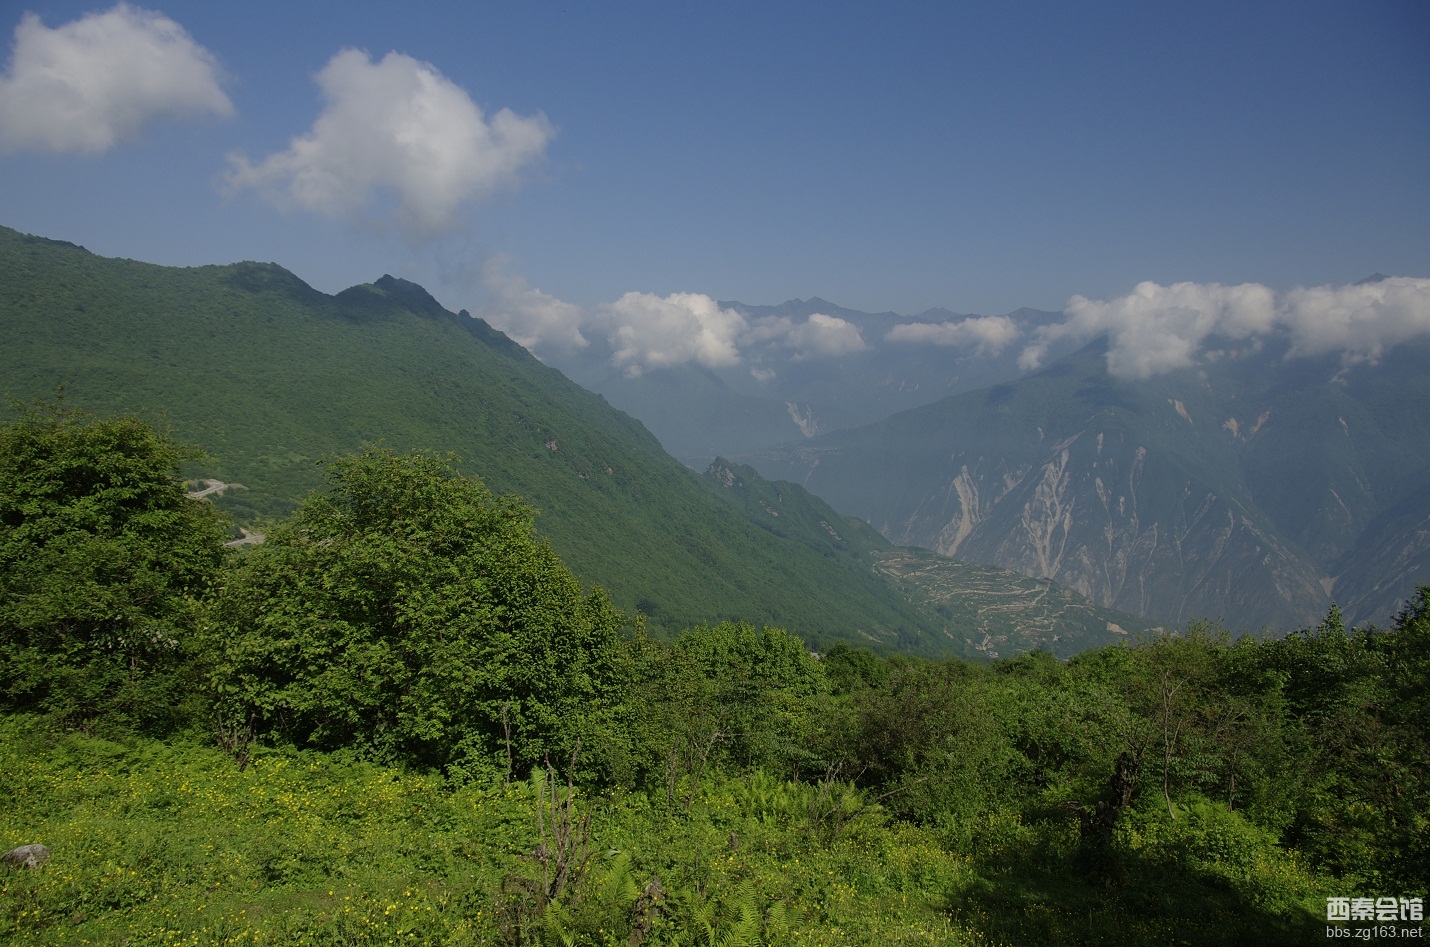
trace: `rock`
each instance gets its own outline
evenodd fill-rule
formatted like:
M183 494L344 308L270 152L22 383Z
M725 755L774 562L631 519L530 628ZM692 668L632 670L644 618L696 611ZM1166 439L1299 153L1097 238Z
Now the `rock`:
M0 858L4 863L26 868L37 868L48 862L51 852L46 846L38 844L29 844L17 847L5 853Z

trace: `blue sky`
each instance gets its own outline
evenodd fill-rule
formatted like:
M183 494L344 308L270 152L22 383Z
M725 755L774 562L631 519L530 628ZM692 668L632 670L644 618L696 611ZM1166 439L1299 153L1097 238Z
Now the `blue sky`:
M492 308L494 273L551 303L591 311L634 293L695 294L760 304L818 295L851 308L917 313L932 306L985 314L1128 295L1138 283L1262 284L1276 291L1354 281L1373 272L1430 278L1430 7L1419 0L1350 2L893 4L228 3L181 1L121 9L130 28L153 29L157 11L187 32L190 58L211 68L212 85L150 99L106 147L18 124L40 87L24 84L16 39L0 101L0 225L80 243L98 253L182 266L249 259L278 261L328 293L388 272L423 283L451 308ZM486 151L481 168L452 168L450 187L384 153L322 201L295 196L299 171L328 174L373 143L360 127L334 130L319 158L284 156L294 139L311 135L326 105L315 77L325 71L353 114L388 80L421 73L479 107L484 130L504 108L524 140ZM13 40L27 10L49 31L115 7L69 2L5 3L0 25ZM99 108L125 109L121 88Z

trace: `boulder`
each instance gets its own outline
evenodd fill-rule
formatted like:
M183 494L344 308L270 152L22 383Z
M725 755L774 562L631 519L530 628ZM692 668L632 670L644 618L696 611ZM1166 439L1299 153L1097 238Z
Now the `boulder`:
M27 844L15 848L3 854L0 858L4 863L26 868L37 868L48 862L51 852L46 846L39 844Z

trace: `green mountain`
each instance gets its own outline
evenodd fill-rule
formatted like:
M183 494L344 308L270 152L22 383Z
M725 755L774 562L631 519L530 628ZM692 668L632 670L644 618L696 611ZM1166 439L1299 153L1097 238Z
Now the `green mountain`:
M537 525L578 576L607 588L623 610L644 612L658 632L728 618L783 625L814 643L844 638L880 648L926 653L972 652L973 627L955 634L930 601L910 594L881 570L866 549L852 555L768 527L758 516L732 509L722 486L670 458L644 426L543 364L481 320L446 311L419 286L389 276L328 297L275 264L246 263L180 269L94 256L81 247L0 229L0 394L21 399L52 397L60 385L67 401L102 413L145 412L209 454L185 475L226 484L211 496L247 528L284 515L321 480L321 459L373 441L454 452L495 490L519 494L542 512ZM841 536L855 528L828 509L820 514Z
M1095 343L1033 375L896 414L876 424L829 434L762 455L754 462L763 473L801 483L840 510L866 520L892 541L1056 581L1103 605L1173 623L1220 617L1236 628L1290 628L1314 624L1335 599L1353 621L1385 622L1430 571L1430 341L1403 342L1377 364L1343 368L1336 359L1288 359L1274 346L1144 381L1120 380L1106 372L1104 342Z

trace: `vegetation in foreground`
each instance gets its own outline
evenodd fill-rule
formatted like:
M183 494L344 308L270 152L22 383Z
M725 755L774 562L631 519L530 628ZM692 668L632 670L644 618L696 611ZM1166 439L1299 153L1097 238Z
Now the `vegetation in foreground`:
M1423 897L1430 875L1425 719L1430 589L1385 630L1344 630L1334 609L1321 626L1277 641L1237 640L1206 628L1083 654L1063 664L1042 652L990 666L883 657L840 645L816 659L786 631L729 623L691 628L670 647L649 640L598 591L583 590L535 533L520 501L494 496L442 458L374 449L329 465L329 486L256 550L222 550L223 523L174 479L178 448L141 423L36 408L0 432L0 847L43 842L54 854L43 868L0 872L0 940L17 943L843 944L1302 943L1324 935L1326 897Z

